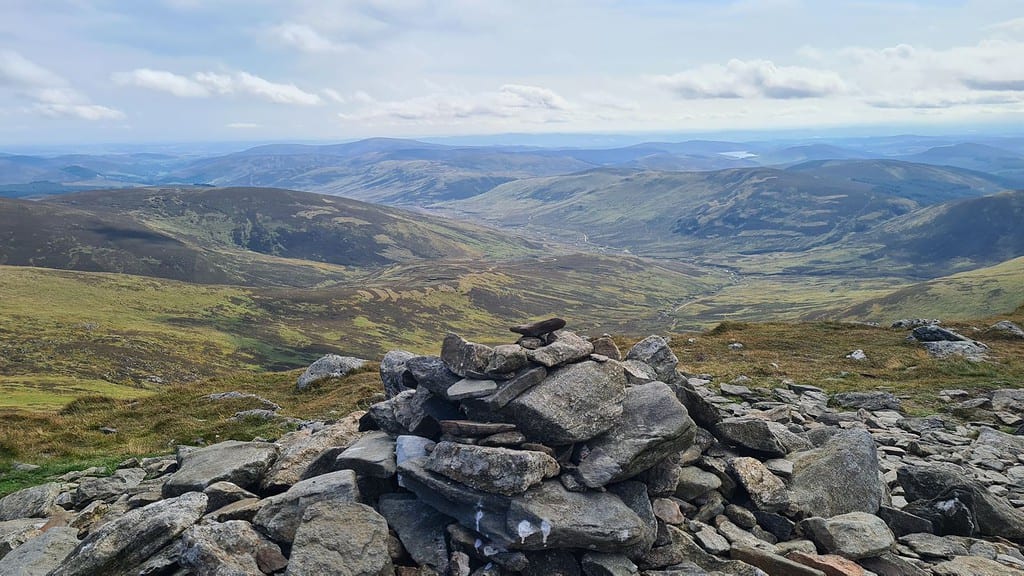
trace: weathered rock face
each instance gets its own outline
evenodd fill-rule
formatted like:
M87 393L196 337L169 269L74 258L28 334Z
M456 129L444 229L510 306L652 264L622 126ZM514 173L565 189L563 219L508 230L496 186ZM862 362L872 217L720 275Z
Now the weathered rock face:
M163 486L163 497L175 497L191 491L201 491L211 484L218 481L229 481L245 489L256 489L278 455L278 447L271 443L228 441L207 447L189 451L179 458L178 471L173 474Z
M132 511L92 533L75 548L66 559L52 572L52 576L92 576L98 574L116 576L129 574L198 520L205 511L208 497L200 493L190 492L179 497L161 501Z
M332 378L340 378L355 370L362 368L368 362L363 359L333 354L328 354L311 364L298 379L296 387L300 391L318 382Z
M620 367L610 362L603 363L586 361L557 368L550 372L544 381L524 392L508 404L507 409L517 425L524 433L540 442L553 445L563 445L590 439L612 428L622 413L622 405L625 395L625 377Z
M814 386L784 381L777 387L741 376L720 384L710 375L683 377L668 343L658 336L642 340L622 362L610 336L591 340L564 330L564 321L527 326L518 343L484 347L450 334L439 357L389 353L380 372L389 399L335 423L308 422L274 442L226 442L203 448L179 447L178 458L131 459L110 475L102 467L65 475L51 483L0 499L0 576L47 574L237 575L334 573L399 576L641 575L860 576L869 570L880 576L1019 573L1024 566L1024 438L996 429L1024 424L1024 392L1011 388L975 395L965 390L944 389L939 396L955 417L907 418L891 394L871 391L833 396Z
M559 471L558 462L550 456L541 452L459 444L452 442L439 442L425 461L424 467L429 470L439 473L477 489L507 495L521 494L544 479L556 476Z
M357 503L320 502L306 508L296 534L286 574L290 576L316 576L335 573L341 568L353 576L388 576L394 572L387 545L388 529L386 520L370 507Z
M875 513L881 504L884 488L879 478L877 450L874 441L867 432L860 430L836 431L817 448L793 453L786 458L793 463L793 472L789 484L789 499L791 508L809 516L829 517L850 512Z
M677 399L673 391L663 382L652 382L647 384L626 388L622 414L613 427L601 435L586 442L587 455L578 464L577 473L582 483L592 488L596 488L631 478L653 466L670 455L683 451L693 443L696 426L689 417L685 408Z

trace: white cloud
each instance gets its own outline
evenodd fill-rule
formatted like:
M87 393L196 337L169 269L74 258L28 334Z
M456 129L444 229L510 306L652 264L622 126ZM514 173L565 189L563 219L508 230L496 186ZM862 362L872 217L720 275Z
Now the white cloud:
M293 84L274 83L246 72L240 72L234 77L239 90L263 97L276 103L307 105L316 105L321 103L321 98L315 94L303 91Z
M461 124L477 119L514 119L526 123L544 123L565 121L572 116L573 106L564 98L552 90L538 86L515 84L505 84L496 91L472 93L463 91L445 90L404 100L377 102L364 93L358 93L353 99L362 103L364 107L356 112L338 114L344 121L380 121L396 123L412 122Z
M333 89L327 88L322 90L321 89L321 93L330 100L334 102L340 104L345 104L348 100L337 91Z
M210 91L199 81L167 71L142 68L130 72L114 74L113 78L116 83L123 85L130 85L153 90L166 92L182 98L205 97L210 96Z
M48 87L64 85L66 81L58 75L43 67L25 58L19 53L9 50L0 50L0 85L5 85L19 87Z
M710 64L675 74L658 76L654 78L656 84L685 99L729 99L752 98L784 99L813 98L845 93L848 89L840 76L833 71L793 66L779 66L768 60L747 60L731 59L726 65Z
M122 85L128 85L168 93L181 98L202 98L214 95L226 95L236 93L248 94L276 103L306 105L316 105L323 102L318 95L305 91L290 83L275 83L250 73L242 71L229 75L210 72L199 72L189 77L166 71L143 68L127 72L113 74L114 81Z
M990 26L989 29L1004 34L1013 36L1024 35L1024 17L1019 17Z
M292 22L286 22L271 29L271 35L284 44L294 47L301 51L309 53L333 53L351 50L354 46L334 42L311 27L306 25Z
M126 117L121 111L104 106L92 104L68 104L40 103L33 107L35 111L43 115L51 117L72 117L84 120L94 121L101 120L118 120Z
M121 111L105 106L90 103L88 98L70 86L69 82L59 75L13 51L4 50L0 52L0 88L5 87L12 88L17 96L34 103L26 109L32 113L50 117L68 117L91 121L102 120L116 120L126 117Z
M987 105L1014 104L1024 102L1024 94L1009 93L947 92L929 92L925 93L903 94L886 94L867 99L867 104L875 108L896 109L940 109L971 105Z

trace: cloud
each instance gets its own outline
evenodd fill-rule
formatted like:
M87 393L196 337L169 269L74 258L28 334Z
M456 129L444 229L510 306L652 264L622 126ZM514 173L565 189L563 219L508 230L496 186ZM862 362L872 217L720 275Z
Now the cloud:
M729 99L752 98L784 99L815 98L844 93L849 89L840 76L833 71L793 66L778 66L769 60L753 60L747 61L732 59L726 65L710 64L675 74L658 76L653 79L656 84L684 99Z
M32 104L25 109L29 112L49 117L68 117L91 121L124 119L124 112L109 107L91 103L87 97L74 89L66 79L16 52L3 49L0 53L0 88L6 87L12 89L20 98L29 100Z
M886 95L870 98L866 101L868 105L875 108L888 109L944 109L969 105L991 105L1014 104L1024 102L1024 95L1009 93L988 93L963 92L959 93L925 93Z
M354 46L346 44L337 43L327 38L308 25L291 22L286 22L271 29L271 35L279 41L306 53L334 53L352 50Z
M65 80L58 75L43 67L25 58L19 53L9 50L0 50L0 85L19 87L45 87L60 86L66 84Z
M186 98L206 97L210 95L210 90L200 81L166 71L141 68L130 72L114 74L113 78L116 83L123 85L130 85L153 90L166 92L179 97Z
M338 114L342 119L348 121L380 121L396 123L417 122L436 124L453 123L465 123L475 119L513 119L528 123L544 123L565 121L572 115L574 108L567 100L553 90L537 86L517 84L505 84L495 91L473 93L451 90L444 90L400 101L376 101L364 93L357 93L353 100L362 103L362 108L356 112Z
M333 89L327 88L320 91L328 99L334 102L340 104L345 104L348 100L338 92Z
M1024 35L1024 17L1021 17L998 23L989 27L989 29L1000 33L1013 36Z
M104 106L92 104L65 104L41 103L32 108L42 115L53 117L71 117L89 121L108 120L117 120L125 118L125 114L118 110Z
M290 83L276 83L244 71L237 72L230 75L211 72L198 72L189 77L166 71L143 68L129 72L115 73L112 78L117 84L128 85L168 93L181 98L204 98L216 95L225 95L237 93L255 96L275 103L305 105L318 105L323 101L318 95L305 91Z

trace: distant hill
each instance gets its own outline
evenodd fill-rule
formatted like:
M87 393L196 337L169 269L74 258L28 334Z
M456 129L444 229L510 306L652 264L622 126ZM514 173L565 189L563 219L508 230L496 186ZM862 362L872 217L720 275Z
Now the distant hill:
M864 159L873 157L869 153L828 144L810 144L806 145L795 146L771 150L758 155L757 159L761 165L778 165L820 160Z
M1019 153L988 145L968 142L953 145L934 147L920 153L904 156L900 159L907 161L956 167L1016 178L1018 183L1024 182L1024 154Z
M40 202L0 199L0 263L93 271L123 272L196 282L256 285L311 285L333 278L344 278L361 269L422 260L503 257L531 254L532 247L526 242L477 226L336 197L274 189L244 188L148 188L68 194Z
M819 160L799 164L788 168L788 171L808 174L833 182L840 181L869 185L874 192L909 199L924 205L936 204L956 199L976 197L1013 188L1018 184L1017 180L949 166L940 166L891 160Z
M951 202L924 208L886 223L862 237L861 242L881 245L868 257L881 258L907 263L930 270L937 275L1000 262L1024 255L1024 191L1009 191L988 196Z

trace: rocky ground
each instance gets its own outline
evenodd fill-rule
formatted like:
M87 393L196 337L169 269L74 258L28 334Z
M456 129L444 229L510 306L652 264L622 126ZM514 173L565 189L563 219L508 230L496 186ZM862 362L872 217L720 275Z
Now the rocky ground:
M438 358L391 351L380 365L385 400L337 422L308 422L276 441L232 441L201 447L179 447L174 457L127 460L111 477L99 469L75 472L0 499L0 576L21 575L459 575L654 575L891 576L1024 574L1024 436L1005 432L1024 423L1024 389L1005 389L977 398L960 389L942 392L957 417L912 417L902 412L899 399L882 391L828 395L812 385L790 382L773 389L748 388L743 378L730 382L683 372L664 339L650 336L622 355L610 337L583 338L554 320L514 328L521 336L515 344L488 347L448 334ZM920 341L963 342L982 354L981 344L926 328L914 332ZM313 370L337 376L353 359L332 359Z

